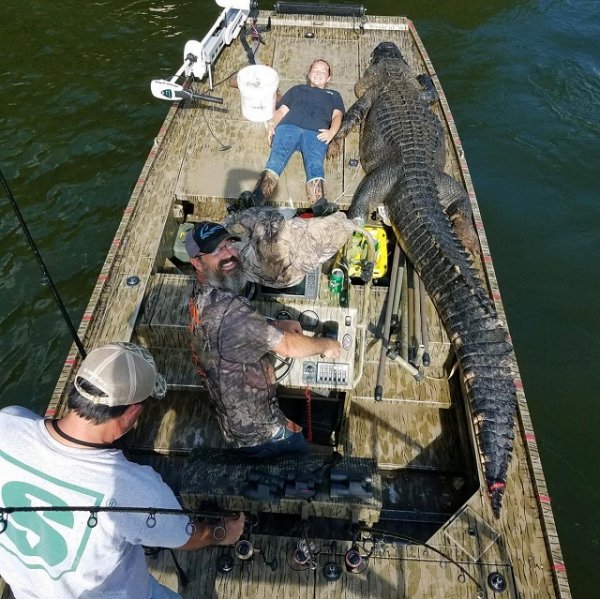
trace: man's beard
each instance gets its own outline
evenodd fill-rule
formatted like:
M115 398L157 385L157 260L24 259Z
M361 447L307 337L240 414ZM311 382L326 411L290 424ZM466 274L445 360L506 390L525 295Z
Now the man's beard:
M241 262L235 257L232 256L219 262L214 269L205 268L205 281L210 286L222 290L240 294L242 293L246 284L248 279L242 268ZM236 265L235 269L228 271L223 271L221 266L233 261Z

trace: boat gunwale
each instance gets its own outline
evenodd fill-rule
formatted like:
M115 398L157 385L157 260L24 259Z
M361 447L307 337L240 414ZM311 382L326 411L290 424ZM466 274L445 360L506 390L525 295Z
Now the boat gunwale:
M523 434L521 439L529 465L529 473L536 492L535 499L543 529L545 542L551 559L552 575L557 595L564 599L569 599L571 595L564 561L543 469L537 443L515 352L513 347L512 359L515 376L513 381L516 389L519 423ZM482 265L487 278L488 288L498 314L510 335L510 330L507 319L480 210L466 158L465 152L448 102L437 74L413 22L409 20L409 29L438 92L441 109L447 126L450 131L452 143L460 167L462 179L468 194L473 213L473 218L477 235L480 241L482 253Z
M177 113L182 107L182 103L175 103L170 108L162 124L144 163L124 211L93 289L77 330L77 333L85 348L85 342L90 340L90 327L96 316L101 297L106 288L112 270L119 255L121 244L129 229L132 219L145 187L147 177L157 158ZM77 346L73 343L66 358L49 403L44 415L49 418L57 416L62 408L68 384L72 379L81 359Z

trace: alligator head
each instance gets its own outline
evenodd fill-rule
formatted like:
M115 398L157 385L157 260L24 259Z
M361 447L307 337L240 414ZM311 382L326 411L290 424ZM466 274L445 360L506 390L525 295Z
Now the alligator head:
M371 63L376 64L383 60L397 60L399 59L405 62L403 57L399 49L395 43L391 42L382 42L377 46L376 46L371 55Z

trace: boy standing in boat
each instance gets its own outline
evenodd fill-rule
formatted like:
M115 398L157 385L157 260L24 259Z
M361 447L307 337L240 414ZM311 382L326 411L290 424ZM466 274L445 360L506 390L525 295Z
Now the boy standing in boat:
M166 395L166 384L148 351L133 344L118 342L93 350L82 362L68 395L68 412L60 420L45 420L27 409L13 406L0 411L0 505L7 507L65 507L64 511L38 511L9 513L0 520L0 573L10 586L16 599L36 597L43 599L75 599L81 597L127 597L145 599L175 599L181 596L157 582L148 571L142 546L169 547L192 551L213 544L233 544L243 532L244 518L228 519L224 534L205 524L193 529L187 516L182 514L129 513L116 511L68 511L72 506L157 508L179 510L180 506L172 491L152 468L129 462L113 444L134 426L143 409L143 403L149 396L159 400Z
M324 195L324 161L328 146L340 127L345 110L341 95L337 91L325 88L331 78L331 67L325 60L319 59L311 63L307 76L307 83L295 86L286 92L279 102L277 110L268 124L268 141L271 146L270 155L252 193L244 192L240 199L242 203L259 206L274 193L279 177L296 150L301 151L307 180L306 187L307 197L315 216L323 216L339 210L337 205L327 201Z
M298 358L321 354L329 358L337 358L340 353L340 343L328 338L308 337L303 334L299 322L268 320L257 312L246 298L241 295L247 281L234 243L240 239L229 233L221 224L204 221L187 233L185 244L190 260L196 271L196 279L189 304L190 308L193 358L200 374L206 380L211 399L223 436L229 445L248 457L260 458L292 453L304 453L308 449L300 426L286 418L279 406L276 394L277 386L273 366L267 356L268 352L275 352L281 356Z

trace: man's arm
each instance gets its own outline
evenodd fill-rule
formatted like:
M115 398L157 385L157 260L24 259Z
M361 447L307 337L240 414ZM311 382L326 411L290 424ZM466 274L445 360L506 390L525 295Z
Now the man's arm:
M299 321L295 320L281 320L266 318L271 325L284 331L297 332L295 333L303 334L303 330L301 326Z
M273 347L273 351L282 356L294 358L301 358L319 354L324 355L325 357L334 359L340 356L341 347L339 343L331 338L323 337L310 337L300 333L291 331L285 331L281 340L277 346Z
M211 524L203 523L199 524L195 533L191 535L188 541L182 546L176 549L184 551L189 551L198 550L213 545L234 545L243 533L245 521L245 517L242 512L238 517L233 517L223 518L222 523ZM223 527L225 531L225 536L220 538L221 535L215 534L215 528L219 533Z

